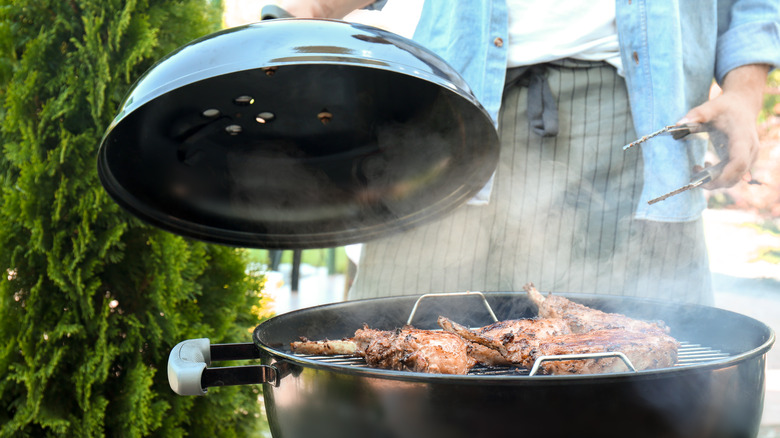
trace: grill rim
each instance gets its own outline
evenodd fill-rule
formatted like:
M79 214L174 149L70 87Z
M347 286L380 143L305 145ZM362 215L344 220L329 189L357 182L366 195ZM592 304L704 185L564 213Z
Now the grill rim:
M453 375L391 370L367 367L358 367L351 365L333 364L283 351L278 350L264 344L255 337L255 344L265 353L262 360L265 365L274 365L272 359L282 360L296 366L349 375L412 382L470 384L536 384L545 385L558 383L567 384L601 382L619 382L629 380L661 379L673 375L677 376L689 373L699 373L732 367L742 362L765 354L775 341L775 333L771 331L770 336L761 346L736 355L731 355L726 359L703 363L677 366L667 368L605 374L569 375L537 375L533 376L521 375Z

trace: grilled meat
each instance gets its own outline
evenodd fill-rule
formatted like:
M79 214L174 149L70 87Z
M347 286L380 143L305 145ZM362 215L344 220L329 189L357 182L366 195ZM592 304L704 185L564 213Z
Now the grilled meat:
M557 333L553 330L534 333L514 332L511 336L495 337L484 334L483 329L469 329L441 316L438 323L446 330L457 334L470 342L491 349L500 355L506 363L514 364L530 369L538 358L544 356L613 352L621 352L625 354L637 370L650 369L672 366L676 361L678 343L674 338L658 330L642 332L623 329L608 329L596 330L585 333L569 333L565 330ZM554 361L545 361L541 366L541 372L545 374L585 374L624 371L628 369L619 357L605 357L607 358ZM540 319L527 321L543 322L552 321Z
M290 344L293 352L308 354L350 354L364 357L369 366L395 370L449 374L466 374L477 362L488 366L517 365L530 369L540 357L549 356L619 352L624 354L638 370L672 367L676 362L679 343L668 334L669 330L663 322L648 322L630 318L624 315L599 311L558 296L544 296L530 283L523 287L540 312L537 318L499 321L481 328L469 329L443 317L439 317L439 324L445 331L421 330L408 326L392 331L375 330L365 327L356 331L354 337L337 341L310 341L305 339ZM541 362L540 372L547 374L586 374L625 371L627 367L619 356L609 356L601 358L548 360Z
M561 319L566 321L572 333L584 333L595 330L619 328L639 332L654 332L661 331L668 334L669 329L662 321L648 322L630 318L624 315L612 313L606 313L571 301L563 297L557 296L551 294L545 297L536 289L532 283L527 283L524 288L532 302L538 307L538 316L542 318Z
M495 322L487 326L476 329L476 332L483 336L487 336L498 339L510 339L519 333L525 336L542 338L562 334L566 334L570 332L569 328L565 321L553 319L544 319L535 318L531 319L505 320Z
M312 354L344 354L334 352L348 343L354 346L354 353L363 357L369 366L386 369L419 372L447 374L465 374L477 362L468 353L468 344L460 337L448 332L415 329L409 326L391 331L376 330L365 327L356 331L354 338L338 341L308 341L295 342L290 345L294 352Z
M486 366L491 367L508 366L513 364L497 351L474 342L467 342L467 352L469 356L475 359L476 363Z
M529 361L532 365L534 359L531 358L531 354L539 345L544 340L552 337L545 331L540 332L544 336L537 336L533 333L527 335L520 331L512 333L508 336L495 337L482 333L482 329L470 329L444 317L440 316L438 320L439 325L447 332L453 333L474 344L479 345L492 350L499 354L502 359L493 359L492 365L500 364L498 363L524 365ZM540 320L546 322L551 320Z
M439 325L446 331L457 334L470 342L469 347L469 354L482 364L488 366L511 365L512 361L503 355L501 351L487 346L482 343L471 340L469 336L477 336L482 340L489 340L496 345L515 342L523 338L536 339L541 339L556 335L571 333L565 321L558 319L537 319L503 320L477 329L469 330L446 318L440 316L438 320Z
M475 363L475 359L468 355L467 344L461 337L447 332L427 330L420 330L409 327L392 331L371 333L367 334L362 329L356 332L355 337L358 341L359 351L365 358L370 366L388 369L447 374L466 374Z
M541 356L549 356L575 354L618 352L624 353L636 370L656 369L670 367L676 363L679 344L673 337L661 332L640 332L621 329L604 329L589 332L555 336L542 342L530 356L535 360ZM596 374L627 371L627 367L619 357L606 357L597 359L561 360L543 362L541 366L543 374Z
M311 341L302 337L302 341L291 342L291 350L296 353L302 354L321 355L352 355L356 354L357 348L356 342L352 339L316 341Z

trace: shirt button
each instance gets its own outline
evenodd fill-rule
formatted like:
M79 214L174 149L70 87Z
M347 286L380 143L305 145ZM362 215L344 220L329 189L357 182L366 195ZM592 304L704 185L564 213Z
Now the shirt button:
M635 50L632 55L633 59L638 66L639 63L639 57L637 52Z
M496 37L493 42L495 46L500 48L501 47L503 46L503 39L499 37Z

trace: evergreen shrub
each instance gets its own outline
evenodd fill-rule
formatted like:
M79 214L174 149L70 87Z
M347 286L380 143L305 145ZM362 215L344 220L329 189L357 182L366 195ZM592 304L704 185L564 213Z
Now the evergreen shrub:
M207 397L179 397L169 389L165 367L171 346L186 338L209 337L213 343L250 340L249 330L259 322L250 309L258 309L262 277L246 275L246 251L184 239L146 225L126 214L111 200L98 181L95 159L100 140L132 83L158 59L183 44L218 29L221 22L221 4L212 0L0 0L0 261L0 436L130 437L153 436L253 436L263 421L257 387L214 388Z

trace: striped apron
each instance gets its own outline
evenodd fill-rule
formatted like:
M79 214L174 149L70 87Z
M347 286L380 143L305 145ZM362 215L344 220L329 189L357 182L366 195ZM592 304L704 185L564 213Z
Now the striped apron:
M412 294L466 291L520 291L525 283L532 282L542 291L607 294L651 298L670 301L713 304L713 297L702 221L668 223L638 220L633 216L642 188L642 161L640 147L622 151L622 146L635 139L625 82L609 64L567 60L545 65L544 74L557 109L556 134L540 136L538 113L529 118L529 81L521 81L505 90L498 129L502 149L489 204L485 205L463 205L441 220L364 244L349 299ZM541 99L532 85L531 99ZM530 101L532 114L539 106Z

